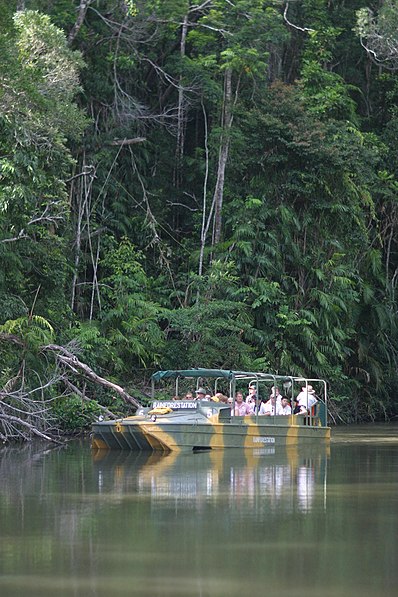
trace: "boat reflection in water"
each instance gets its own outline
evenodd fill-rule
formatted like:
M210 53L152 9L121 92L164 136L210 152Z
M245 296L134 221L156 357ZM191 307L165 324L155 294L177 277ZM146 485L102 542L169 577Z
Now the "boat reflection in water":
M326 509L326 483L329 446L316 446L297 451L297 447L287 448L268 447L257 450L245 450L213 451L190 454L130 452L97 451L94 456L99 492L114 500L122 499L127 492L149 497L153 506L165 500L173 500L173 508L201 509L204 503L235 507L244 504L243 513L248 509L261 515L263 508L268 514L274 510L286 512L308 512L315 508Z

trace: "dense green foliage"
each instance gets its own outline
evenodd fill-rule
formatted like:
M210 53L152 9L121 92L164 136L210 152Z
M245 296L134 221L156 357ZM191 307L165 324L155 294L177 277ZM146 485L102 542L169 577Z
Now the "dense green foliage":
M398 163L397 159L398 83L392 47L398 54L396 3L386 1L378 14L370 1L300 0L289 5L279 0L208 0L197 4L188 0L96 0L92 2L32 0L17 3L27 9L14 14L18 4L3 1L0 37L0 332L5 338L18 337L24 345L0 341L0 383L4 388L11 379L35 388L53 366L40 352L38 342L77 343L81 358L101 375L134 389L156 368L218 367L268 370L328 379L338 415L345 421L397 416L395 390L397 379ZM57 401L55 410L68 429L90 417L88 405L76 410L75 394L68 409ZM65 388L50 386L54 396ZM92 387L80 388L94 397Z

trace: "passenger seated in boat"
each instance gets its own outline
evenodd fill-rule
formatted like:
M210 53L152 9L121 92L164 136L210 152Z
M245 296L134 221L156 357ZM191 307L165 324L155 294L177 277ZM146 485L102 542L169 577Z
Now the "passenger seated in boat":
M184 397L185 400L193 400L193 396L192 392L187 392Z
M301 387L301 392L297 395L296 400L299 406L299 410L296 414L309 414L313 406L317 403L317 399L315 395L315 391L311 385Z
M258 414L261 415L268 416L272 416L276 414L276 400L275 396L272 396L267 402L263 403L261 403Z
M292 411L289 399L285 396L281 396L281 401L279 405L277 403L277 414L280 415L291 415Z
M278 387L276 386L272 386L271 390L270 397L275 396L277 405L280 405L282 397L282 395L281 395Z
M212 401L217 402L221 402L227 404L228 402L228 397L221 393L222 392L217 392L211 399Z
M235 416L244 416L253 414L253 410L251 404L244 402L243 394L241 392L237 392L235 398L235 407L234 412Z
M203 388L198 388L195 393L196 395L196 400L204 400L207 393L205 389Z
M175 401L181 400L179 399L181 398L177 395L173 396L172 400Z
M252 404L254 405L256 404L257 396L257 390L256 385L252 384L249 384L248 388L248 392L249 392L245 399L246 403Z

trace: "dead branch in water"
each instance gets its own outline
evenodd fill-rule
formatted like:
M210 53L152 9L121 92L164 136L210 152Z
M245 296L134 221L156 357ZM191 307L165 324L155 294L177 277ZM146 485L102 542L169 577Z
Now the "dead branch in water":
M75 378L93 383L109 390L119 395L125 403L137 409L141 404L122 387L96 374L88 365L77 358L72 345L67 348L59 345L50 344L41 347L39 353L54 356L55 364L49 368L49 373L44 380L35 372L39 381L36 387L28 387L26 380L26 365L24 356L21 360L18 372L5 383L0 389L0 441L4 444L13 441L28 441L36 437L52 442L61 443L57 419L52 407L53 402L59 398L66 399L72 395L80 397L83 402L92 402L91 398L82 391L75 382ZM17 335L1 333L0 342L6 342L10 345L27 349L22 340ZM117 419L116 415L107 408L95 402L101 412L111 419Z
M81 375L90 381L116 392L127 404L131 404L136 408L142 407L138 400L131 396L120 386L98 375L86 364L82 362L73 354L63 346L56 345L50 344L52 345L43 346L41 351L49 351L55 354L58 363L70 369L73 373Z

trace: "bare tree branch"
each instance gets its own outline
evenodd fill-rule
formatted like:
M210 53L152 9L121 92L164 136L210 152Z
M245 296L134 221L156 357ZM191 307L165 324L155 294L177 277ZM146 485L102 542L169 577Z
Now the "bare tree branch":
M22 340L17 336L13 334L3 333L5 332L0 332L0 341L4 341L11 342L18 345L19 346L23 347L25 346Z
M64 380L65 385L75 394L77 395L83 400L89 403L93 401L88 397L76 386L68 380L66 380L68 379ZM118 415L114 415L111 411L102 405L98 404L99 409L106 414L108 418L116 420L120 417Z
M136 137L138 138L126 139L118 139L113 141L108 144L114 146L119 146L130 145L145 142L147 138L143 137Z
M357 22L356 31L359 36L361 45L366 51L372 62L378 66L393 71L398 69L398 36L396 23L398 18L398 9L395 1L387 0L380 6L377 17L370 8L363 8L357 11Z
M17 236L4 239L3 238L0 242L4 243L15 242L20 240L23 239L29 238L28 236L23 229L18 233L18 235Z
M289 2L286 2L285 10L284 11L283 16L286 23L293 28L300 31L305 32L314 32L315 30L310 28L298 26L289 21L287 17L287 13L289 8Z
M57 443L62 443L57 440L45 434L40 431L33 425L24 420L19 417L17 417L10 415L0 413L0 421L7 422L15 423L20 426L25 427L32 433L45 440Z
M13 334L0 333L0 340L14 344L21 348L22 359L18 373L8 380L0 390L0 439L3 443L20 440L28 441L34 436L61 444L58 418L53 409L53 402L61 398L66 399L73 393L86 402L92 401L70 378L72 374L82 379L104 387L119 395L125 403L137 408L142 405L122 387L98 375L87 365L79 360L72 351L76 345L71 344L66 348L62 346L50 344L40 348L42 354L55 355L55 366L53 360L47 363L46 378L42 380L42 374L30 370L30 379L36 374L39 384L35 387L27 386L25 379L25 351L26 347L22 340ZM116 415L107 408L95 402L96 408L100 409L108 418L117 419Z
M197 12L203 11L205 8L212 4L212 0L205 0L202 4L198 5L194 5L189 8L188 13Z
M51 344L52 345L43 346L41 351L50 351L54 353L58 362L70 369L75 373L80 373L87 379L95 383L114 391L128 404L130 404L137 408L141 407L140 401L130 395L120 386L98 375L86 364L78 360L76 356L66 349L65 347Z
M84 21L88 8L92 1L93 0L81 0L79 7L78 17L70 32L68 36L68 41L70 45L77 35Z

